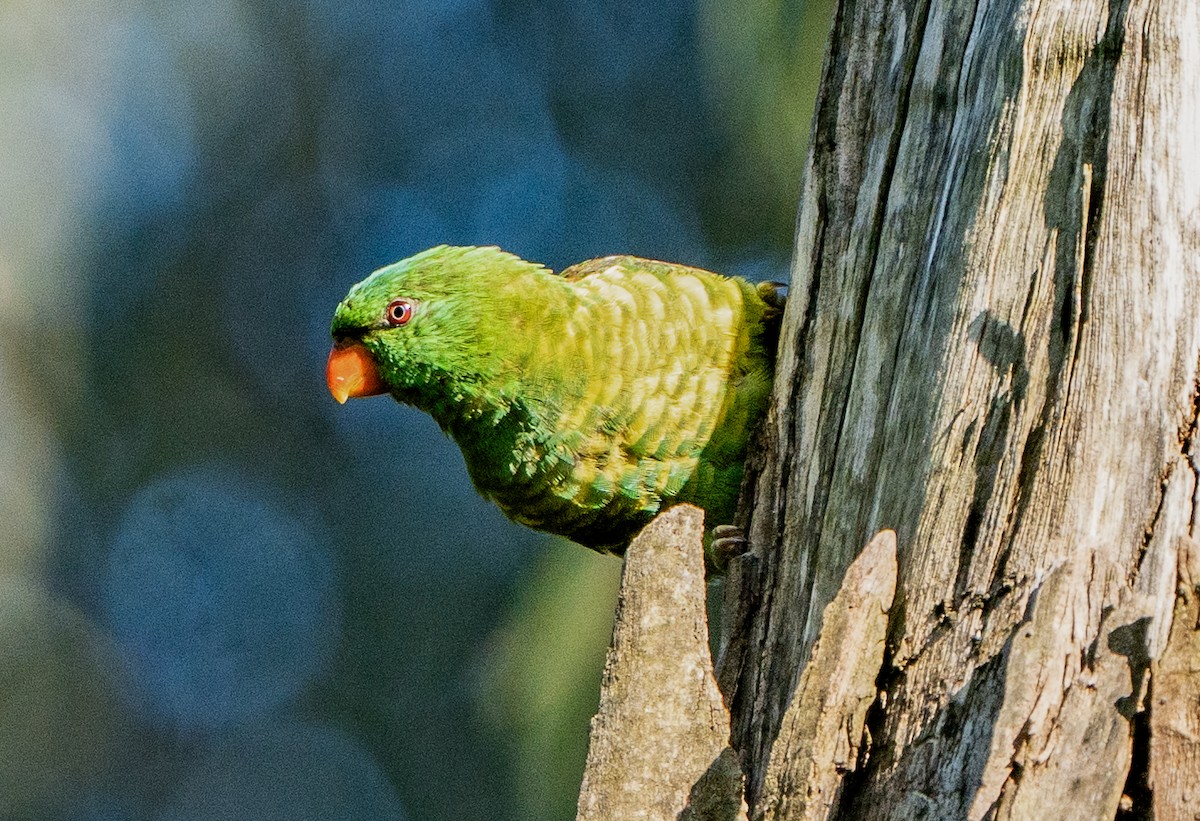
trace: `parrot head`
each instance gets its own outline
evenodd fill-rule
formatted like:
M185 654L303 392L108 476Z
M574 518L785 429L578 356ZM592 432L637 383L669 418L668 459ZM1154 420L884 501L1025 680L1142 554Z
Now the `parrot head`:
M442 393L462 384L483 382L494 376L505 341L503 317L521 304L513 286L523 274L545 269L493 247L459 247L441 245L380 269L353 287L335 310L331 328L333 343L326 369L328 389L340 404L351 398L391 393L400 401L424 408L431 393Z

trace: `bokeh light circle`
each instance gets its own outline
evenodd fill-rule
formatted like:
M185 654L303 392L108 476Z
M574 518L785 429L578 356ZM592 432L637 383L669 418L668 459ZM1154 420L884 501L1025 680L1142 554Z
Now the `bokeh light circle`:
M270 502L260 490L231 470L205 465L158 478L133 495L115 535L103 582L102 607L129 669L132 696L151 718L183 730L209 730L238 725L275 708L296 696L325 665L339 626L332 563L306 525Z

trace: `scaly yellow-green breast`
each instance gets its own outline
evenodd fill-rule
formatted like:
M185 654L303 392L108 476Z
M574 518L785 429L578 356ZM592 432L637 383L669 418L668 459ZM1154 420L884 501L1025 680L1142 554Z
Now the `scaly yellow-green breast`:
M582 263L562 273L570 283L544 312L517 391L530 417L527 433L517 434L509 481L489 481L484 489L514 520L599 548L619 547L667 501L693 501L708 510L710 526L731 520L748 439L764 412L771 379L771 363L763 339L764 305L751 284L695 269L627 257L611 257Z

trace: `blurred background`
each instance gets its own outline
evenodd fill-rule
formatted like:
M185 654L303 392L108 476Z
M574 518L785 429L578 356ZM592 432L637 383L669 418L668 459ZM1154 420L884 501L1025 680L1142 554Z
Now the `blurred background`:
M471 490L459 453L428 418L383 398L337 406L323 387L330 315L346 289L373 269L439 242L495 244L558 269L593 256L630 252L758 278L786 278L799 175L831 9L830 0L342 0L12 0L0 5L0 748L0 818L100 821L231 819L572 819L612 616L620 561L513 525Z

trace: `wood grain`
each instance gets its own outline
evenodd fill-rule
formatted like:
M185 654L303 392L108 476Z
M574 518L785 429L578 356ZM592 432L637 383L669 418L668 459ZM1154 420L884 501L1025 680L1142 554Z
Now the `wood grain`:
M822 629L788 707L765 776L765 801L756 808L756 818L765 815L814 820L828 818L838 805L847 776L857 769L866 715L877 696L875 684L883 656L888 612L894 597L896 582L896 540L893 531L883 531L872 539L849 567L840 590L824 611Z
M581 821L617 821L622 818L652 821L734 821L744 817L740 768L729 744L729 717L714 678L708 640L703 549L703 511L690 505L677 505L659 515L635 538L626 553L613 638L604 672L599 710L593 720L577 818Z
M1148 746L1134 738L1151 667L1171 640L1180 539L1194 536L1197 468L1193 451L1200 342L1200 66L1200 7L1191 0L1013 0L950 4L889 0L843 0L835 20L802 193L793 276L763 466L748 529L754 551L731 574L728 609L740 634L725 641L720 670L746 772L750 810L782 806L768 774L774 748L789 743L784 716L831 601L859 547L880 529L895 529L899 550L899 581L881 682L885 694L868 722L870 758L833 813L842 818L963 818L1114 817L1126 786L1150 767ZM799 818L780 808L762 818Z

